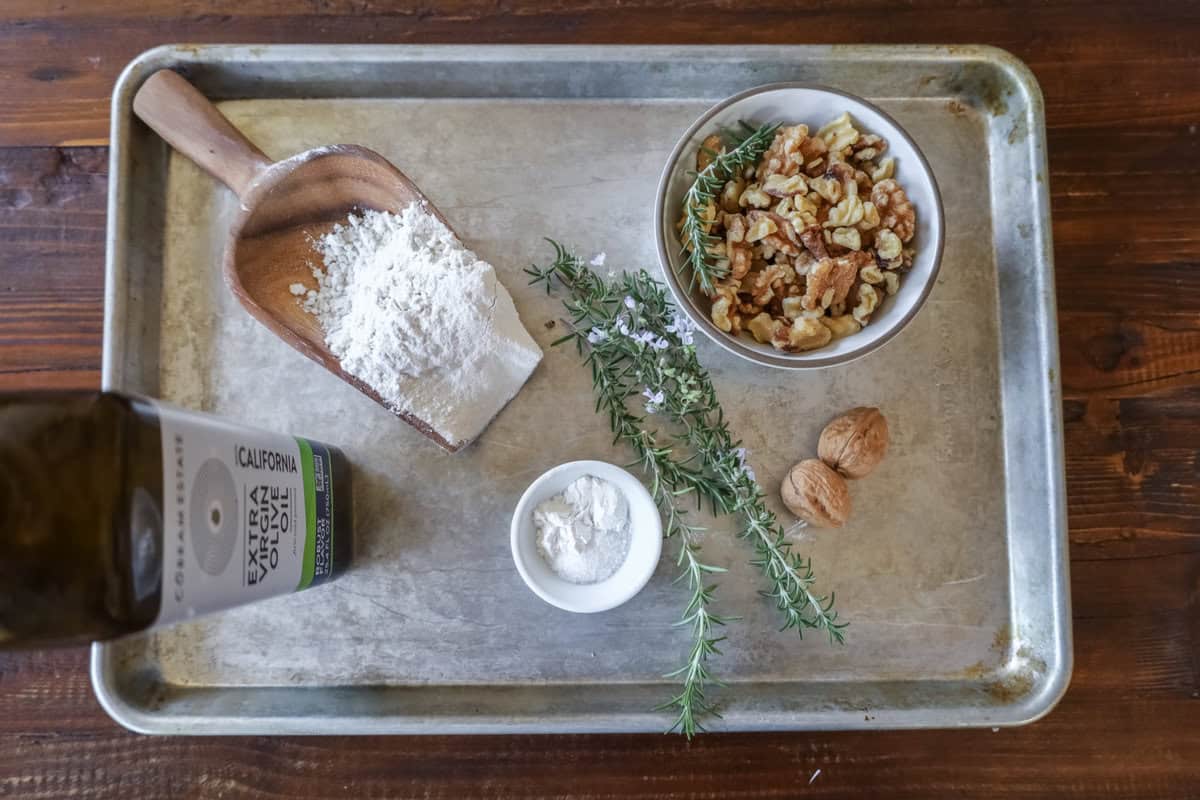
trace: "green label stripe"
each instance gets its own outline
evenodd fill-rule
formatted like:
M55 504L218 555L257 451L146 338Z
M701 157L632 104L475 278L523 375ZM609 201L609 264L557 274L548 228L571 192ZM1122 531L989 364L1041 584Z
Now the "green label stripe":
M322 446L325 456L326 479L325 483L327 492L328 504L327 512L328 526L327 555L323 579L327 580L332 577L334 561L334 555L333 546L336 533L334 526L334 504L335 500L333 488L333 461L328 447Z
M333 464L332 455L328 447L320 443L296 438L301 454L302 475L305 492L305 538L301 577L296 589L302 589L319 584L331 578L333 571L334 504L333 487Z
M314 481L314 468L312 447L306 439L296 437L300 451L304 491L306 531L305 535L302 571L297 590L308 588L312 582L314 574L316 543L316 499Z

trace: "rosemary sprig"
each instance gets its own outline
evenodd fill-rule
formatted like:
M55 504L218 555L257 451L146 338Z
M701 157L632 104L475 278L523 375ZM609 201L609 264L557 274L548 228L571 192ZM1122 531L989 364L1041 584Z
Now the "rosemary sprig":
M843 643L845 623L838 623L832 592L827 598L814 595L811 588L816 579L810 561L793 552L785 530L765 503L765 495L751 472L744 467L744 456L730 457L743 451L730 440L728 427L720 423L709 430L698 425L689 428L688 441L701 456L706 467L713 471L735 495L732 511L739 514L744 522L739 537L752 541L757 557L750 563L760 569L769 581L770 589L760 593L773 600L784 617L783 631L794 627L802 637L805 628L825 631L832 642Z
M720 240L709 232L712 220L706 218L707 211L726 182L740 173L745 167L755 164L770 145L779 124L765 124L756 128L740 122L744 137L725 153L708 152L713 160L698 173L683 199L684 218L680 234L682 245L681 254L690 268L693 287L698 283L703 293L710 295L714 293L716 281L725 277L728 270L717 265L712 258L711 250L720 244Z
M617 441L624 441L634 449L667 522L666 535L681 541L677 562L693 594L680 623L691 626L695 641L683 666L671 675L681 679L681 692L664 705L679 712L674 726L689 736L702 728L700 718L715 712L704 696L704 686L714 682L706 664L722 639L712 632L730 620L711 611L714 586L705 585L705 576L722 570L701 562L695 539L699 529L686 524L678 499L694 494L697 504L707 500L715 514L737 514L743 522L739 536L752 542L757 554L752 563L762 571L770 588L761 593L774 601L785 618L783 628L824 630L833 642L842 642L844 623L838 623L832 595L823 598L813 593L814 574L809 561L792 552L784 530L765 503L765 496L746 460L746 452L732 436L707 371L699 364L692 341L694 328L689 320L676 312L663 287L643 270L606 282L553 240L555 260L548 268L530 267L531 283L544 283L549 293L557 282L569 292L563 303L572 318L572 331L555 344L573 341L592 372L597 411L606 413ZM644 415L629 410L631 398L643 398ZM666 423L651 430L652 414Z
M664 517L664 536L679 543L675 564L681 570L675 582L686 581L691 596L677 625L691 628L693 643L683 664L665 676L680 679L680 691L657 709L675 711L676 717L668 731L680 730L688 739L703 729L703 717L720 715L704 694L708 685L722 685L713 676L708 665L709 657L721 654L718 645L725 637L715 632L734 618L719 615L712 610L716 585L707 583L710 576L725 572L723 568L702 562L697 540L703 529L686 523L686 511L678 506L681 498L696 491L695 486L698 476L672 458L671 449L660 446L653 435L637 426L636 419L627 409L623 391L605 391L602 395L604 407L618 417L618 437L630 443L639 457L639 461L651 484L651 493Z
M564 304L572 315L575 331L554 344L574 340L591 368L596 395L596 410L608 416L616 441L625 441L638 456L638 462L649 480L651 493L664 518L664 537L679 542L676 563L680 573L675 582L686 581L691 595L677 625L691 628L693 643L682 666L665 676L680 679L680 690L658 709L675 711L676 717L668 731L678 730L690 738L703 729L703 718L720 715L705 695L707 685L721 685L710 672L709 658L720 653L718 646L725 637L716 632L734 618L720 615L713 610L716 585L707 582L711 576L726 570L702 561L697 540L703 529L689 524L680 500L693 493L698 498L720 491L707 474L673 458L673 448L660 444L654 433L644 428L643 419L629 410L627 399L637 392L623 358L606 358L600 355L624 344L620 339L591 335L592 321L616 327L622 296L557 244L552 242L557 251L554 265L544 270L533 266L526 271L533 276L532 283L545 282L548 293L556 279L572 292Z

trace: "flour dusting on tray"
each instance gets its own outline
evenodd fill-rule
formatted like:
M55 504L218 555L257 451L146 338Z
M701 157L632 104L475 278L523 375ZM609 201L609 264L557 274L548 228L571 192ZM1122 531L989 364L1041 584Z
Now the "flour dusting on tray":
M465 247L450 229L417 202L397 214L373 211L355 214L314 243L324 265L313 270L319 289L307 292L303 306L320 320L329 350L340 359L343 369L373 388L391 410L415 419L416 427L428 426L454 450L476 438L499 411L520 390L543 355L522 324L508 292L498 280L494 268Z

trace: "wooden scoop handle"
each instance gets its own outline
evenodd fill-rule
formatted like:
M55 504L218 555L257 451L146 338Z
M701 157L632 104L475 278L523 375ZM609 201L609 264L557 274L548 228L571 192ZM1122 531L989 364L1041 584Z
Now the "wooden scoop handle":
M133 111L169 144L242 197L253 182L272 162L221 114L219 110L191 84L177 73L164 69L153 74L140 87L133 100Z

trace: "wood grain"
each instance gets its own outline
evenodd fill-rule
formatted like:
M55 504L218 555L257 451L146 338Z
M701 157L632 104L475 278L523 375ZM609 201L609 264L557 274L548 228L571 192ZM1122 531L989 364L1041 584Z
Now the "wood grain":
M244 199L255 182L259 181L272 162L255 144L251 142L202 94L182 76L170 70L159 70L144 81L133 97L133 112L173 148L181 153Z
M864 797L886 788L886 796L899 798L1184 797L1196 784L1200 739L1194 730L1198 703L1170 664L1160 664L1141 641L1118 666L1157 676L1148 687L1109 682L1074 690L1044 721L1022 729L891 733L711 735L690 743L662 736L229 738L203 739L140 737L113 729L97 708L25 732L0 734L0 786L9 785L19 797L340 797L652 797L673 798ZM83 653L62 660L64 672L73 659L83 668ZM1178 633L1160 626L1159 634Z
M0 390L37 387L78 388L98 385L103 316L103 263L105 207L107 184L107 150L99 148L39 149L0 149L0 317Z
M1119 400L1099 398L1084 402L1068 401L1065 406L1068 501L1074 559L1149 557L1200 553L1200 484L1196 479L1198 465L1196 455L1200 448L1200 390L1193 388L1173 395Z
M1197 122L1193 111L1200 103L1200 83L1194 79L1200 26L1200 5L1186 2L1133 2L1073 0L1058 2L961 3L956 0L914 0L900 5L868 0L798 4L776 0L664 3L654 0L624 0L616 11L605 0L441 0L417 4L363 0L65 0L7 0L2 11L8 22L0 31L0 71L6 90L0 94L0 145L47 145L104 139L108 129L108 97L119 70L138 52L168 42L461 43L479 42L576 43L839 43L869 40L884 43L956 43L986 39L1023 57L1038 73L1049 104L1057 106L1058 124L1102 130L1137 122L1186 125ZM886 9L886 25L871 19L879 9Z
M436 0L417 5L355 0L62 0L9 0L0 10L0 146L103 140L107 130L107 98L118 69L142 48L169 41L849 42L869 34L882 42L986 41L1010 49L1035 69L1046 97L1060 321L1076 660L1073 684L1062 704L1041 722L1016 730L713 736L688 743L658 736L305 739L150 739L117 730L91 697L84 650L0 656L0 796L27 797L742 797L1200 797L1200 251L1200 4L1181 2L972 2L917 0L900 5L868 0L795 4L772 0L665 5L655 2ZM105 152L101 147L0 149L0 388L95 385L98 379L102 292ZM863 22L886 7L886 25Z

